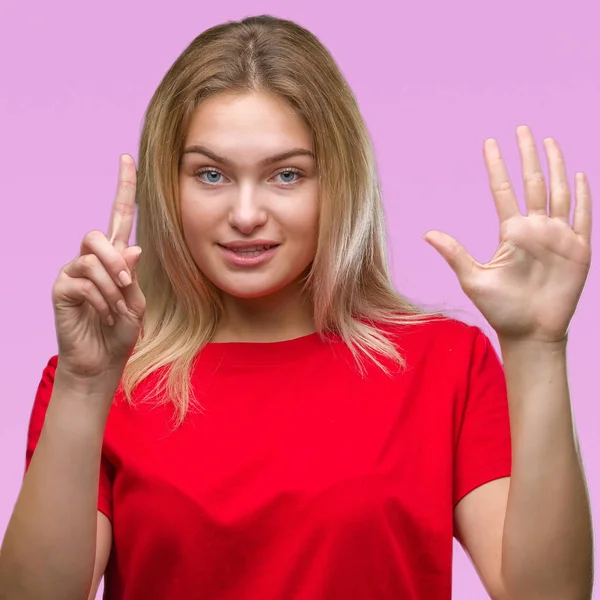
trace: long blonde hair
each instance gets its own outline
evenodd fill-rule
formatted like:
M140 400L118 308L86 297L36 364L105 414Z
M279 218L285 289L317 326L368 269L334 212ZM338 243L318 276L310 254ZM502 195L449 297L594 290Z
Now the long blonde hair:
M265 15L211 27L192 41L167 72L151 100L145 116L138 161L138 205L137 243L143 248L137 275L148 302L142 334L121 380L126 398L132 402L134 388L147 376L160 369L160 382L155 399L174 404L176 425L183 423L187 411L196 404L189 377L199 351L212 337L222 312L219 291L199 271L184 241L179 206L178 177L180 159L191 116L197 105L208 97L221 92L263 91L284 99L297 111L311 130L319 180L320 220L317 251L306 281L314 306L315 326L320 333L335 332L350 347L360 370L365 357L382 367L381 356L393 358L401 368L404 364L402 356L377 325L425 322L441 313L424 311L399 294L393 287L388 269L384 215L371 140L353 94L329 52L312 33L292 22Z

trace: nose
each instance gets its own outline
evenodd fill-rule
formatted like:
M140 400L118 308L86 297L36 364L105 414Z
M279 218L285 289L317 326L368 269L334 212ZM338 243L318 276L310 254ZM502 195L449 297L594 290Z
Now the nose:
M231 226L245 235L249 235L256 229L264 226L267 221L267 212L261 200L259 191L253 185L241 185L235 190L232 204L229 215L229 222Z

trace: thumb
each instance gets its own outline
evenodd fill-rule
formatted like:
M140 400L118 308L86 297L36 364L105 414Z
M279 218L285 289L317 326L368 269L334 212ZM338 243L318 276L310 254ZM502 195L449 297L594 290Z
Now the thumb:
M130 270L133 280L137 279L136 271L136 267L139 261L140 257L142 253L142 248L139 246L129 246L124 250L122 254Z
M472 256L468 253L464 246L451 236L443 232L435 230L431 230L424 234L423 238L434 248L435 248L446 261L455 273L461 283L465 282L467 278L472 271L475 261Z
M135 316L141 319L145 311L146 303L144 295L139 285L136 271L136 267L141 256L142 250L139 246L130 246L122 253L132 276L132 284L123 289L123 295L128 308Z

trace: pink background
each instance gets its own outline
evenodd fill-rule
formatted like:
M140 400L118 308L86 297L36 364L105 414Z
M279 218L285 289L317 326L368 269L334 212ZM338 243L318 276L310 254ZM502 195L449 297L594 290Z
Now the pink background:
M600 69L599 7L596 0L551 3L539 0L399 2L373 0L364 4L344 2L244 0L209 3L173 0L169 3L106 0L101 3L1 0L0 7L0 167L2 291L0 298L0 474L0 537L4 533L22 478L27 421L43 366L56 349L50 294L58 269L75 255L86 230L106 227L115 186L119 152L136 153L143 111L165 71L189 42L205 28L226 20L267 13L295 20L315 32L335 56L357 96L376 146L387 210L395 281L400 290L419 302L454 310L454 315L491 330L462 293L449 267L420 237L429 228L440 228L458 237L479 260L488 260L497 245L497 223L482 160L483 138L498 137L518 190L520 172L513 128L522 123L531 125L538 140L551 135L561 143L571 172L585 170L599 199ZM570 354L571 389L596 519L600 516L600 458L598 390L600 277L594 267L571 329ZM455 567L455 597L475 600L487 597L466 556L457 548ZM598 227L593 239L598 247Z

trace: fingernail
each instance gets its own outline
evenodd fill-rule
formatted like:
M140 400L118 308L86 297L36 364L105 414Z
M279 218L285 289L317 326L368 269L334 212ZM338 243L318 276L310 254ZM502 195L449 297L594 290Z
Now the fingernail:
M132 282L130 275L124 270L119 273L118 278L123 287L125 287L129 286Z
M116 304L116 308L118 312L124 315L128 315L128 310L126 305L124 301L122 300L118 300Z
M106 318L106 322L108 326L113 327L115 323L114 319L111 314Z

